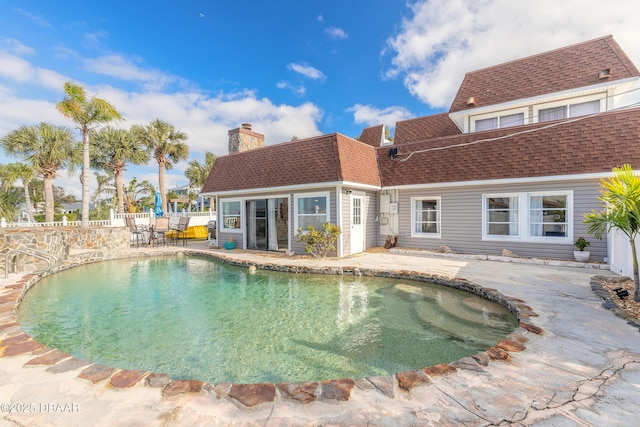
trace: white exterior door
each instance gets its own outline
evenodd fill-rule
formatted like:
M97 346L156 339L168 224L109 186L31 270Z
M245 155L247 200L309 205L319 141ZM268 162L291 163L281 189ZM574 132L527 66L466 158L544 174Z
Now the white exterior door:
M350 200L351 209L350 222L351 229L350 234L351 245L350 246L350 253L353 254L364 251L364 214L363 210L364 206L364 197L360 195L351 195Z

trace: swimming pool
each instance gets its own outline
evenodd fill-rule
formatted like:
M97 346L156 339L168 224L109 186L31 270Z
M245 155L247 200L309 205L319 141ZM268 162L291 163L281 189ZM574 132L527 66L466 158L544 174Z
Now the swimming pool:
M477 296L441 286L395 279L280 273L259 270L251 275L246 268L230 266L205 257L186 256L112 261L73 268L45 278L27 293L17 315L22 329L39 342L84 359L122 369L137 369L169 374L173 379L197 379L214 383L226 381L241 383L301 381L386 375L455 360L485 350L510 333L517 325L517 320L502 307Z

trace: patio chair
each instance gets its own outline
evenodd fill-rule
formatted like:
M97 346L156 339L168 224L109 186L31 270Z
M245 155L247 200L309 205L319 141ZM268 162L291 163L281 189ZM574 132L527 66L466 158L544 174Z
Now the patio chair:
M163 245L166 245L166 234L169 230L169 217L161 217L155 219L155 223L154 228L152 231L153 235L153 245L158 246L161 241Z
M135 217L125 217L125 221L126 225L129 229L130 233L130 246L135 237L136 247L139 247L140 241L144 241L144 232L143 228L136 225Z
M177 225L173 229L172 227L174 241L176 245L178 240L182 237L183 246L186 246L186 240L187 230L189 225L190 217L180 217Z

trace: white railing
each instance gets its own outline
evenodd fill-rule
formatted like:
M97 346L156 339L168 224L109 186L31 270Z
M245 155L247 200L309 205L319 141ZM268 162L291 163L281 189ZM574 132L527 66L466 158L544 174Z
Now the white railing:
M135 213L115 213L112 209L110 212L110 219L106 220L94 220L89 222L89 227L125 227L125 217L135 217L137 224L148 225L154 216L153 212ZM72 227L81 226L81 221L68 221L64 215L62 221L48 222L7 222L5 218L0 218L0 228L46 227ZM191 217L190 226L207 225L208 222L216 218L216 211L197 211L195 212L185 211L174 213L169 211L165 216L172 218L184 217L186 216Z

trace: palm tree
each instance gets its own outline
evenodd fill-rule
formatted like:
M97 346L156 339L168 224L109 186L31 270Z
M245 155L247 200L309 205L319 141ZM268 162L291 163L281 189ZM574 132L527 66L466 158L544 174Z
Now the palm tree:
M27 216L29 222L34 222L33 206L30 197L30 191L29 184L35 174L34 168L24 163L12 163L7 165L9 172L14 179L18 179L22 182L24 190L24 196L26 207Z
M14 183L15 179L12 175L8 167L8 165L0 164L0 188L9 188L13 186L13 181Z
M108 101L95 97L87 98L84 88L77 84L70 82L65 82L64 87L65 97L56 105L56 109L66 117L70 119L77 124L82 136L82 173L81 177L82 189L82 211L81 226L87 229L89 222L89 201L90 193L89 189L90 169L90 142L89 135L96 125L102 123L107 123L113 120L122 118L119 112Z
M136 125L132 126L131 131L135 136L139 140L146 146L158 163L159 169L159 187L162 198L163 208L165 211L167 207L167 198L165 192L165 169L171 169L175 163L187 159L188 155L188 147L184 142L187 138L186 134L174 128L174 126L159 119L157 119L146 126Z
M111 173L107 174L102 174L98 172L94 172L97 184L97 187L94 193L93 199L94 205L97 207L103 205L102 196L104 194L113 197L114 192L114 188L110 185L113 180L113 177ZM113 205L109 207L113 207Z
M133 213L143 208L140 204L141 200L144 204L145 199L150 205L154 202L151 201L155 194L154 187L151 183L145 180L139 183L135 177L124 187L124 196L126 212Z
M45 222L52 222L54 218L54 206L53 179L58 175L57 170L72 164L77 156L79 145L73 141L72 133L70 129L43 122L38 125L30 126L22 126L6 135L0 141L7 154L22 157L25 162L31 165L34 170L43 177L45 198Z
M10 220L17 217L18 209L19 204L22 202L22 196L19 189L15 187L6 187L2 186L0 189L0 218L10 219Z
M636 250L635 239L640 231L640 177L636 175L628 163L619 168L613 168L614 176L606 180L601 180L601 194L599 198L605 205L602 211L593 211L584 215L584 223L589 224L588 232L598 239L602 239L607 232L612 229L617 229L627 236L631 245L634 276L634 300L640 303L640 282L638 266L638 259Z
M189 162L189 165L185 171L185 176L189 179L189 188L197 188L200 190L204 186L205 182L209 175L210 171L216 160L216 156L208 150L205 154L205 158L204 163L197 160L193 160ZM200 209L204 209L204 204L202 204Z
M113 173L117 199L118 213L124 213L124 199L123 176L127 163L140 164L144 164L148 162L150 157L148 150L136 142L129 131L122 129L118 129L108 126L92 134L90 140L93 148L92 161L92 165L105 170L109 170Z

